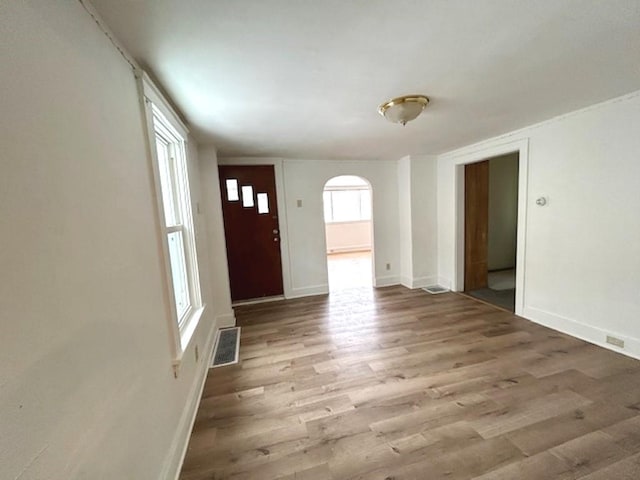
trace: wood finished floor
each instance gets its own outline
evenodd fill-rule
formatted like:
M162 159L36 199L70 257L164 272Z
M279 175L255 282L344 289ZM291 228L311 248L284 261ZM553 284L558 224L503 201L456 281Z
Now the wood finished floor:
M318 297L239 307L235 311L242 333L239 365L210 370L180 479L340 480L345 479L390 480L419 479L550 479L621 480L640 479L640 362L537 325L500 310L456 294L431 295L397 286L374 290L357 290Z

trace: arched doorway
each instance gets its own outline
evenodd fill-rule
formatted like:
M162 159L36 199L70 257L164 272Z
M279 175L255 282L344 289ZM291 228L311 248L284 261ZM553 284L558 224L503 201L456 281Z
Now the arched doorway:
M373 287L373 244L372 191L370 183L360 176L343 175L332 178L325 183L323 196L329 290L333 292L355 288Z

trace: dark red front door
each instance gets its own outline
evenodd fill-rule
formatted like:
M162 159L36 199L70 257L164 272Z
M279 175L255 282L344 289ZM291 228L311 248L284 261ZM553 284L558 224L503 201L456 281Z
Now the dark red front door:
M231 291L231 296L234 301L279 295L283 295L282 270L274 168L270 166L240 166L228 165L219 167L221 194Z

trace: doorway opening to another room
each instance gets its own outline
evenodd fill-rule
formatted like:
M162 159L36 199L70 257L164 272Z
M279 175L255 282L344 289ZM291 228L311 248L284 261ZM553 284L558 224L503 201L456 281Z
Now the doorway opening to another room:
M465 165L465 282L464 289L467 294L511 311L515 312L518 208L519 154L516 152Z
M373 287L373 251L372 206L372 190L368 181L358 176L345 175L332 178L324 185L323 196L328 276L330 293L354 288Z

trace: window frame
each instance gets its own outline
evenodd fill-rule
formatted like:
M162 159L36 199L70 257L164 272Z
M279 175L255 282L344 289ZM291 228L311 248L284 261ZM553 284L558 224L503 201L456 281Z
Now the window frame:
M139 84L146 125L147 144L153 179L153 184L156 201L156 221L158 229L162 264L164 272L163 279L165 294L165 304L171 337L173 364L176 377L183 357L206 306L202 301L196 242L196 234L193 213L193 201L189 185L188 152L188 131L146 74L142 74ZM171 260L169 246L169 235L181 231L189 304L183 315L178 315L171 266ZM171 177L173 207L176 212L177 224L167 225L160 169L160 161L156 144L158 140L167 145L170 164L169 172Z
M324 219L326 224L356 223L359 222L368 222L372 220L372 198L370 185L355 185L353 186L335 186L325 187L323 190L323 202L324 200L324 194L328 192L329 202L329 208L331 217L328 221L325 215ZM359 194L359 218L352 220L335 220L333 192L342 192L344 191L350 191L348 192L357 191ZM369 192L369 214L368 218L363 218L362 199L362 192ZM326 213L323 205L323 215Z

